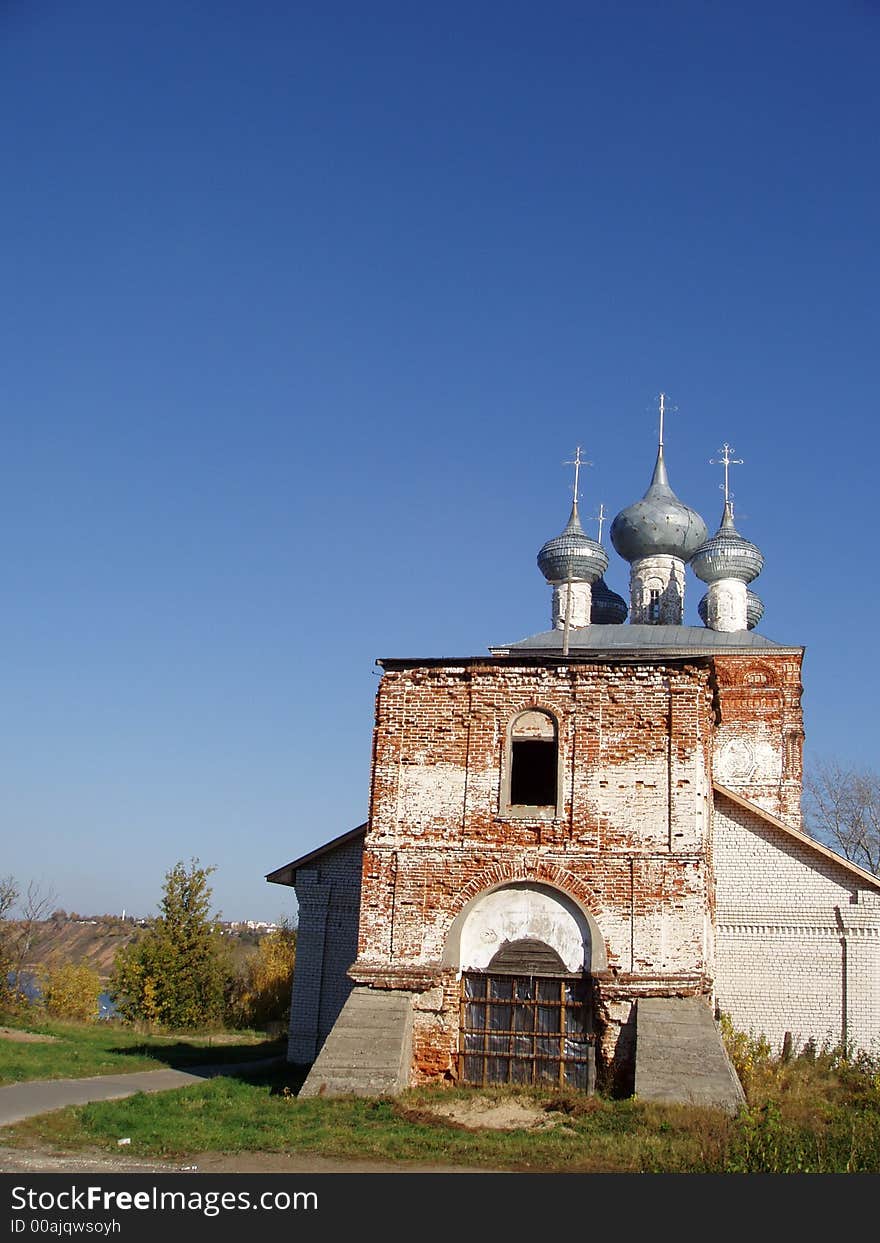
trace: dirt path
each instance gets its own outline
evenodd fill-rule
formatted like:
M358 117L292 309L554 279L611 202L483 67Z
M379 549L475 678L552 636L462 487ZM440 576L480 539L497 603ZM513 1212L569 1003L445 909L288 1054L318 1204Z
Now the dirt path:
M82 1173L227 1174L245 1173L282 1174L366 1173L371 1174L432 1173L477 1173L499 1172L478 1168L461 1166L338 1160L305 1154L258 1152L237 1154L199 1153L175 1162L151 1161L112 1156L96 1151L84 1151L74 1154L61 1154L49 1150L0 1147L0 1173Z
M0 1026L0 1039L8 1040L15 1043L48 1043L57 1042L57 1038L51 1035L34 1033L4 1026Z

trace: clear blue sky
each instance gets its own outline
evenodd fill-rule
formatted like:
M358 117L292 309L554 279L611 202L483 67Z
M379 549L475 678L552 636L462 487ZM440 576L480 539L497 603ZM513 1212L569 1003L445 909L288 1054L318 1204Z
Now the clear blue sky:
M534 555L567 519L572 451L579 442L594 466L584 474L582 512L617 511L643 494L654 462L658 392L678 405L666 432L672 487L716 529L722 507L715 453L726 439L745 461L734 478L740 530L764 550L762 634L805 647L807 753L876 766L880 581L877 569L880 4L863 0L461 2L230 0L3 0L0 4L0 413L3 850L0 871L55 888L59 904L82 912L155 910L164 874L180 857L215 864L214 901L227 918L275 918L294 909L292 891L265 884L264 874L365 819L377 657L470 655L549 627L550 597ZM627 567L613 553L608 584L626 595ZM690 575L687 620L694 623L701 588Z

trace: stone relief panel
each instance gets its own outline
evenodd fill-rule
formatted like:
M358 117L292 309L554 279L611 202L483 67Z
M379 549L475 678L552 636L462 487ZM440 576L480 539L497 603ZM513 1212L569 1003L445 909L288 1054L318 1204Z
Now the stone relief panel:
M722 747L716 761L716 776L722 784L734 785L750 781L754 775L757 767L757 759L753 745L746 739L734 738L728 740Z

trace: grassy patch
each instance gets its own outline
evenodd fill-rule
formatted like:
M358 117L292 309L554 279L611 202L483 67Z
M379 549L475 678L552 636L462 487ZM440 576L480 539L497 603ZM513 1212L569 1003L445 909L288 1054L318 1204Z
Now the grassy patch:
M95 1076L170 1066L180 1068L196 1065L257 1060L282 1054L284 1045L280 1040L268 1041L263 1034L251 1032L234 1033L234 1043L229 1043L230 1034L191 1036L148 1036L114 1023L78 1024L47 1021L28 1024L27 1030L56 1037L51 1043L24 1043L0 1038L0 1084L18 1083L30 1080Z
M38 1117L0 1131L0 1143L24 1146L39 1144L66 1151L88 1148L115 1154L119 1138L130 1138L125 1155L172 1159L191 1157L201 1152L296 1152L335 1158L438 1164L543 1172L785 1173L880 1172L880 1075L875 1067L854 1064L838 1054L788 1060L754 1056L740 1068L749 1103L737 1119L712 1110L518 1089L500 1089L481 1093L465 1088L416 1088L392 1100L298 1098L301 1079L288 1067L276 1067L267 1073L218 1078L181 1090L92 1104ZM478 1099L487 1107L526 1100L542 1125L509 1130L472 1129L472 1114L444 1118L436 1107ZM132 1033L132 1050L144 1041ZM173 1057L174 1042L160 1056Z
M449 1091L421 1089L391 1100L297 1098L294 1085L280 1077L255 1082L222 1078L171 1093L133 1096L122 1101L98 1103L36 1118L3 1131L3 1138L22 1146L37 1142L68 1150L84 1147L116 1152L118 1138L131 1138L125 1154L179 1159L202 1151L292 1151L341 1158L483 1166L499 1169L628 1172L650 1169L662 1161L664 1168L685 1171L700 1167L700 1139L712 1134L716 1148L722 1143L730 1122L714 1112L690 1110L690 1122L670 1125L664 1112L632 1102L599 1101L587 1109L573 1108L547 1130L471 1131L432 1114L432 1099L450 1100ZM553 1096L535 1097L553 1107ZM693 1125L693 1116L700 1114L700 1126Z

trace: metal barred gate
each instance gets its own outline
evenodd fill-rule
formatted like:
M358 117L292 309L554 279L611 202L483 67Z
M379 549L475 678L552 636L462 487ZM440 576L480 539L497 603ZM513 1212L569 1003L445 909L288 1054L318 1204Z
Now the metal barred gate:
M459 1082L483 1087L492 1084L545 1084L591 1092L595 1086L595 1056L590 981L582 976L521 975L468 972L462 975L460 1009Z

